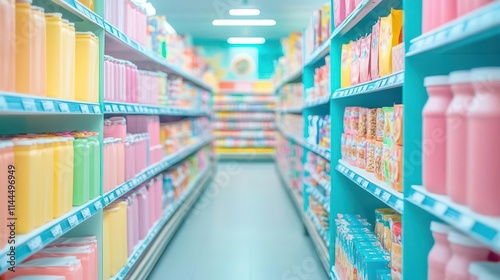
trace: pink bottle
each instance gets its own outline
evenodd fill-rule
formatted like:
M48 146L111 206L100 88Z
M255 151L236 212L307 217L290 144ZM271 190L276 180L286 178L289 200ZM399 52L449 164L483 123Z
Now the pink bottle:
M105 137L112 137L117 138L121 140L124 142L126 138L127 129L126 124L126 119L123 117L113 117L108 120L111 122L111 130L109 135L105 135Z
M132 193L130 197L132 198L133 204L133 222L136 226L134 227L132 232L133 236L133 245L134 243L133 249L136 249L134 248L139 242L139 207L137 195L134 193Z
M453 230L447 225L432 221L431 224L431 229L434 240L434 245L429 253L428 260L428 280L444 280L445 278L446 265L451 256L451 250L450 245L448 241L448 233Z
M118 185L118 176L117 165L118 167L117 158L117 153L118 153L115 139L113 138L114 139L110 139L110 146L109 144L110 152L110 170L109 174L110 180L110 191L117 187Z
M499 279L500 273L500 263L494 262L475 262L470 265L469 268L470 280L495 280Z
M423 158L422 162L423 170L423 183L428 191L437 194L446 194L446 151L447 147L446 130L446 111L452 99L452 91L449 82L448 76L433 76L425 78L424 82L429 96L428 100L423 110L423 152Z
M481 261L486 261L490 250L478 242L457 232L451 231L448 236L448 240L450 243L452 254L446 266L446 276L442 279L465 280L469 280L469 267L471 263Z
M155 209L156 211L156 204L155 206L156 200L155 195L154 180L150 180L147 184L148 195L149 201L148 205L149 215L149 228L153 228L152 227L156 221L156 214Z
M442 25L454 20L457 16L457 1L459 0L440 0L442 1L437 1L435 2L439 2L439 9L441 14L440 17L441 21L440 25Z
M442 22L441 17L440 9L441 9L440 1L430 0L421 0L423 1L423 5L422 32L424 34L440 26Z
M446 165L447 169L446 182L447 186L446 191L453 201L464 205L468 202L466 201L467 193L467 139L467 113L468 109L471 104L474 97L474 89L471 82L470 71L458 71L450 73L450 82L453 93L453 98L447 110L447 148L446 152L447 160Z
M133 252L133 249L135 245L134 227L138 227L139 226L135 224L134 213L135 209L134 208L134 202L132 196L128 196L125 200L127 204L127 250L128 248L127 256L130 257Z
M111 189L111 160L112 162L111 155L111 145L112 139L110 138L106 138L108 139L104 139L103 144L103 192L106 193L110 191Z
M500 155L500 147L498 144L498 140L500 128L500 67L492 67L490 68L478 68L472 70L472 80L476 94L472 104L469 109L468 122L467 155L468 163L467 186L468 204L472 210L481 214L500 216L500 205L497 200L500 195L500 188L497 186L500 179L500 172L498 172L498 167L500 163L500 158L495 155Z
M119 88L119 76L117 60L113 58L112 57L110 65L111 67L111 78L112 76L111 83L111 92L112 100L115 101L119 101L119 96L117 92L118 92Z
M125 181L125 170L126 166L125 157L125 145L120 139L116 139L115 144L117 148L117 185L122 185Z
M135 176L135 157L134 144L134 140L129 133L125 145L125 163L126 161L125 168L125 180L127 181L131 179Z
M138 225L139 231L139 239L142 240L146 237L149 231L149 217L148 194L147 190L143 185L136 193L138 201L139 209L139 227Z
M459 16L462 15L466 14L480 8L493 2L495 1L493 0L458 0L459 2L458 10Z

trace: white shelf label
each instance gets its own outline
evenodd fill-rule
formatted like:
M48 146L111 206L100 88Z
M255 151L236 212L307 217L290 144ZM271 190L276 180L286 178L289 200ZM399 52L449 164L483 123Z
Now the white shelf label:
M391 196L391 194L387 192L384 192L381 197L382 201L384 201L386 203L388 202Z
M108 197L106 197L108 196L104 197L104 201L105 205L108 205L109 203L110 202Z
M67 103L59 103L59 110L60 108L61 112L66 113L70 112L69 107Z
M33 252L38 250L42 248L43 247L43 243L41 238L40 236L36 236L36 237L30 240L27 245L28 245L29 249Z
M379 197L378 196L380 195L382 190L379 188L377 188L374 192L375 196Z
M63 231L62 233L62 228L60 224L59 224L55 226L51 229L51 232L54 238L57 238L62 235Z
M87 208L86 208L81 211L81 212L84 219L86 219L90 217L91 215L91 213L89 209Z
M424 202L425 197L424 195L418 192L414 192L412 196L411 197L411 198L414 202L418 204L422 204L423 200Z
M350 179L354 179L355 175L355 173L351 171L349 174L349 177Z
M436 201L434 204L434 211L439 215L443 215L448 208L447 206L440 202Z
M5 99L5 97L1 96L0 97L0 109L3 110L7 109L8 108L7 103Z
M55 109L54 102L49 100L43 100L42 102L42 106L45 112L55 112Z
M71 228L72 228L78 225L79 223L79 221L76 215L75 215L68 217L68 222Z
M115 197L114 193L112 193L109 195L109 199L112 201L116 200L115 199Z
M120 108L120 112L124 112L125 114L127 112L126 107L124 105L120 105L119 108Z
M87 114L89 114L90 113L88 105L84 104L81 104L80 106L82 113Z
M114 104L112 104L112 111L115 112L119 112L119 108L118 105Z
M466 230L471 230L475 223L475 220L469 217L462 215L461 216L459 220L459 223L460 227L464 228Z
M94 113L99 114L101 113L100 106L96 105L94 107Z
M25 111L32 112L36 111L37 110L36 107L35 100L33 99L24 98L22 101L23 105Z
M112 107L109 105L105 105L104 108L105 112L112 112Z
M362 187L366 189L368 187L369 183L367 180L363 180L361 184Z
M404 208L404 202L401 200L397 200L395 204L395 210L400 211L398 212L402 212Z
M96 201L94 204L94 206L98 212L102 207L102 205L101 201Z

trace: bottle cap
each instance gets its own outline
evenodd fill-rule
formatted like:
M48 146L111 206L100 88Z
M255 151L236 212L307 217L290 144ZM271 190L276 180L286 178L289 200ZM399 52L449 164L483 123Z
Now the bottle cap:
M449 76L449 80L450 84L455 84L470 83L471 81L471 71L453 71L455 72L451 72Z
M448 235L448 241L455 244L463 246L472 247L482 248L486 246L475 240L462 234L455 231L450 231Z
M427 87L432 86L436 86L449 85L449 76L445 75L441 75L439 76L430 76L425 78L424 81L424 86Z
M500 67L484 67L482 68L475 68L471 70L472 74L472 81L478 82L499 81L500 81Z

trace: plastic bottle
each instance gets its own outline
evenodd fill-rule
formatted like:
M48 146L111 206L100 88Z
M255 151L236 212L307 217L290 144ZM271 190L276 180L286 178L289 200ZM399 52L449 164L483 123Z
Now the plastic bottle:
M90 169L90 147L88 141L85 136L75 134L76 138L73 143L74 149L74 171L73 194L73 205L78 206L82 205L89 201Z
M495 280L499 279L500 273L500 263L490 262L476 262L474 263L473 263L469 266L470 280Z
M131 179L135 176L135 160L134 141L133 137L129 134L126 139L125 148L125 163L126 161L125 168L125 180L128 180L127 181Z
M54 203L54 150L55 146L53 138L42 138L37 141L41 147L40 151L42 155L41 157L42 163L39 167L43 175L40 179L40 183L43 181L44 186L40 197L44 197L40 201L42 205L41 211L43 217L40 222L41 222L38 226L47 223L53 219Z
M468 163L467 168L468 172L467 177L467 192L468 204L472 210L485 215L500 216L500 205L497 198L500 196L500 189L497 183L500 179L500 172L496 169L500 164L500 158L496 157L500 152L500 147L497 140L500 129L500 67L493 67L489 68L478 68L472 70L472 80L476 94L472 104L469 109L468 121L467 156Z
M92 200L100 195L101 176L100 163L100 143L98 137L98 133L93 132L88 134L87 140L89 144L90 151L89 155L90 155L89 159L90 163L90 177L89 199Z
M447 167L446 174L447 193L453 201L466 205L467 189L467 114L468 109L471 104L474 97L474 89L471 82L470 71L457 71L450 73L450 82L453 92L453 98L447 110L447 137L447 149L446 154L447 158L446 167Z
M118 176L117 165L118 167L117 158L117 152L118 154L115 138L111 138L110 141L109 148L110 152L109 153L109 157L110 161L109 162L110 170L109 174L110 178L109 181L110 185L109 186L110 190L112 190L118 186Z
M491 3L495 1L493 0L471 0L468 7L469 9L469 11L473 11Z
M66 95L69 100L75 100L75 63L76 59L75 55L76 45L76 34L75 27L74 23L69 22L68 29L69 33L67 45L68 49L68 66L69 68L67 73L69 82L67 91Z
M138 199L139 211L139 218L140 216L139 225L139 239L142 240L147 236L149 229L149 212L148 203L149 203L147 190L143 185L136 193Z
M0 0L0 34L12 34L9 36L0 36L0 61L3 61L0 64L0 91L14 92L16 89L16 56L15 41L16 25L15 16L16 12L15 5L13 0Z
M94 36L92 32L76 32L76 42L75 53L78 54L75 58L75 77L79 77L75 81L75 99L81 101L92 102L96 103L99 102L98 87L98 81L96 81L96 72L98 76L98 44L97 37Z
M454 20L457 16L457 1L459 0L440 0L442 1L437 1L435 2L439 2L439 9L441 22L440 25L445 24L449 22Z
M448 280L469 280L469 267L471 263L481 261L486 261L490 250L486 247L478 242L457 232L451 231L448 236L448 240L450 243L452 254L446 266L446 275L444 279Z
M62 158L59 159L58 178L61 182L58 186L62 186L63 190L61 192L63 197L60 201L62 206L61 210L65 213L69 212L72 209L74 177L74 164L75 160L74 145L74 137L69 135L65 135L62 139L61 146L61 154Z
M428 191L437 194L446 194L446 151L447 147L446 130L446 111L452 99L452 93L449 81L448 76L433 76L425 78L424 82L429 96L428 100L423 110L423 152L423 158L422 162L423 172L423 183Z
M117 176L117 185L122 185L125 181L125 165L126 167L125 160L125 146L121 139L115 139L115 143L117 154L116 162L117 164L116 168Z
M448 235L452 230L449 226L437 222L431 221L431 229L434 240L434 245L429 253L428 260L428 280L441 280L445 279L445 275L446 267L447 263L451 256L451 249L450 245L448 241Z
M7 218L9 218L8 210L10 209L8 201L12 199L7 196L13 194L8 191L15 191L10 186L15 187L15 169L14 162L13 145L12 141L4 140L0 142L0 182L5 182L0 185L0 192L5 195L2 199L3 211L0 211L0 248L3 248L7 243L9 232L10 231L7 227ZM9 183L14 182L14 185Z
M46 22L43 8L32 6L32 15L34 36L32 40L31 39L32 47L33 59L34 63L31 68L33 80L33 94L40 96L46 96L46 28Z
M63 60L62 49L63 47L62 14L58 13L52 13L48 14L45 14L46 24L46 58L47 96L55 98L63 98L63 84L62 80L63 72Z
M35 66L33 45L32 40L34 40L35 30L33 24L31 8L32 0L16 0L16 46L16 91L21 93L34 94L33 73L32 66Z
M110 168L111 170L110 163L111 165L110 150L110 139L104 139L103 144L103 194L106 194L111 189L110 184L111 186Z

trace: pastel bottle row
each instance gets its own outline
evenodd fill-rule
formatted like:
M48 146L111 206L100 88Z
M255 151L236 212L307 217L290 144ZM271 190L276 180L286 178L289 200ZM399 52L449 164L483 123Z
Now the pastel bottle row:
M131 38L142 45L146 45L147 37L147 20L146 11L134 1L130 0L108 0L104 2L104 19Z
M0 29L3 34L12 34L11 38L4 36L0 43L0 60L2 64L0 68L0 91L15 92L45 97L92 102L99 103L99 71L98 38L90 32L76 32L74 24L65 19L58 13L44 13L44 9L31 5L31 0L17 0L14 5L13 1L2 0L0 4L2 15L0 22Z
M7 183L9 178L15 181L17 233L26 233L70 211L73 206L79 206L100 195L100 145L97 133L76 132L74 133L58 133L31 135L17 135L0 141L0 166L2 170L2 177ZM0 247L5 244L6 228L0 228ZM7 185L2 184L2 188L7 194ZM4 205L8 205L6 195ZM7 172L10 166L11 173Z
M500 174L495 167L500 165L500 148L497 144L500 128L500 68L475 68L470 71L459 71L453 72L448 76L434 76L425 78L425 83L429 97L423 111L423 184L429 192L448 195L454 202L469 206L475 212L486 215L500 216L500 206L496 198L500 195L500 190L496 184L500 179Z

